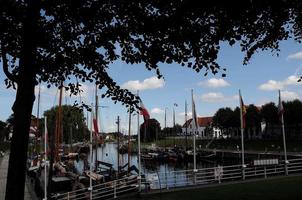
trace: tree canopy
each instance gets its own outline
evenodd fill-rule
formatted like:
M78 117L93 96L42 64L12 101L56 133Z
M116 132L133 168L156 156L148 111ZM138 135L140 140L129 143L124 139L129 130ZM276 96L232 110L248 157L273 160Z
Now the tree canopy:
M72 141L75 142L82 141L89 138L89 131L85 123L85 119L82 111L76 107L68 105L64 105L63 107L62 105L62 124L63 128L62 132L63 136L63 140L66 144L71 142L71 137L70 139L72 133ZM47 116L48 131L49 135L54 135L55 129L55 127L56 115L58 111L58 107L57 106L53 108L44 112L44 116Z
M149 142L159 138L161 130L160 124L157 120L152 118L153 119L149 119L140 125L140 132L141 140L145 142ZM146 127L146 131L145 133L145 129Z
M194 1L184 0L153 1L145 0L140 2L123 0L117 1L67 1L44 1L32 0L23 2L5 1L1 7L0 23L1 27L0 39L2 56L4 60L4 70L8 78L8 85L18 80L19 70L23 69L18 62L22 56L22 45L27 38L24 38L24 29L27 24L33 26L32 35L29 39L34 42L35 80L58 86L65 80L71 81L65 87L77 94L80 81L87 81L99 83L101 88L107 86L106 95L125 103L132 103L134 98L129 91L121 89L107 73L108 65L117 59L121 59L128 63L145 63L148 70L154 70L161 77L158 64L162 62L169 63L175 62L192 68L198 72L203 68L205 73L211 71L215 74L221 69L226 70L217 63L217 58L221 43L225 41L232 45L239 41L242 51L247 52L243 63L247 63L255 51L270 49L274 51L279 51L279 41L292 37L300 43L302 37L301 30L302 6L300 1L275 1L273 5L268 1L242 1L239 8L235 3L215 1L200 3Z
M89 81L98 84L99 88L108 88L103 96L111 97L114 102L119 101L128 106L132 104L137 106L138 98L127 90L120 88L107 72L109 65L119 59L131 64L138 63L145 63L147 70L154 70L160 79L159 63L179 63L205 75L209 72L225 76L225 66L220 66L217 59L221 43L226 42L232 46L237 42L245 53L244 64L248 63L253 54L259 50L270 50L278 54L280 41L293 37L299 43L302 39L302 2L298 0L281 0L272 2L268 0L241 1L239 7L237 2L210 1L202 2L190 0L143 0L138 2L134 0L118 0L102 1L88 0L84 1L78 0L30 0L20 1L8 0L1 2L0 13L0 27L1 57L3 65L3 70L7 77L6 84L17 88L16 100L13 107L15 118L9 165L6 199L22 199L24 190L25 168L29 126L34 98L34 88L39 82L43 82L50 86L62 87L62 82L65 81L64 87L74 94L79 94L81 82Z

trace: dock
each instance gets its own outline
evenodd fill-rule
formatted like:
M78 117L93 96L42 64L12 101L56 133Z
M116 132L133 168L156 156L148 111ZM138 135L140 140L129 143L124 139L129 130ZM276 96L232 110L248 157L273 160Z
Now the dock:
M0 200L4 200L5 199L6 183L8 167L9 159L9 153L5 153L3 157L0 157ZM28 182L26 180L24 195L24 200L36 200L38 199L35 195L30 186Z

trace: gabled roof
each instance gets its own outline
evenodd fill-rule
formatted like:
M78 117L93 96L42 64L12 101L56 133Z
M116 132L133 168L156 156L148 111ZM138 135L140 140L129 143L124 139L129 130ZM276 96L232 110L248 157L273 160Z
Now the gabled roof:
M209 125L213 122L213 117L198 117L198 123L199 127L205 127ZM183 126L183 127L187 127L185 126L189 127L190 123L191 125L192 119L189 119Z

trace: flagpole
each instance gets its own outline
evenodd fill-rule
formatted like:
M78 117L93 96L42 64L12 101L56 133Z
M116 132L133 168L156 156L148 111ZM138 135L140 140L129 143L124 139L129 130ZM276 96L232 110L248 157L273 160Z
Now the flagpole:
M98 149L98 134L100 134L96 132L96 129L95 132L95 172L97 171L98 165L98 151L97 153ZM96 123L98 126L98 92L97 83L95 86L95 115Z
M242 166L242 177L244 181L245 179L245 166L244 149L244 134L243 117L243 105L244 107L241 94L241 92L239 89L239 93L240 109L240 113L241 129L241 150Z
M188 140L187 139L187 126L188 128L187 119L187 102L185 99L185 146L186 144L185 148L186 152L188 150L187 145Z
M93 123L93 104L91 104L91 123L90 138L90 166L89 164L90 170L89 168L90 172L89 174L90 174L89 178L90 182L89 186L90 185L89 189L90 191L90 200L92 200L92 175L91 177L92 170L93 154L92 150L93 150L92 144L93 142L93 138L92 140L93 135L92 131Z
M141 141L140 134L140 121L139 123L140 115L138 111L137 116L137 126L138 142L138 168L139 172L138 174L139 188L139 192L141 192L141 143L140 139ZM137 96L139 96L139 91L137 91Z
M130 142L131 136L131 114L132 116L131 109L131 105L129 108L129 123L128 138L128 173L130 172L131 158L131 140Z
M117 116L117 176L118 174L117 178L119 176L120 170L119 171L120 159L119 150L120 140L119 135L120 137L119 133L120 135L120 118L121 117Z
M42 200L47 200L47 118L45 115L44 122L44 133L45 131L44 138L44 159L45 161L44 166L45 170L44 177L44 199Z
M192 119L194 117L195 119L193 119L192 120L193 123L193 120L194 120L195 124L194 130L193 133L193 156L194 168L194 172L196 172L197 171L196 166L196 128L197 126L196 121L196 115L193 114L194 113L196 113L194 100L193 93L193 88L191 91L192 97Z
M164 140L164 149L166 153L166 146L167 132L166 116L166 109L167 109L165 106L164 120L164 128L165 132L164 137L165 135Z
M288 175L288 168L287 163L288 165L287 154L286 142L285 133L284 123L283 108L281 98L281 94L279 89L279 112L281 112L281 119L282 131L283 141L284 153L285 169L285 174Z

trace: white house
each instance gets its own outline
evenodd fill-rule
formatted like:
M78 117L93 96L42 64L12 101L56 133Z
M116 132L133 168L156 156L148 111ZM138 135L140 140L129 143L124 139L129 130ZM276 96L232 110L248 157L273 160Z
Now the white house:
M196 131L197 136L205 139L218 138L222 137L222 133L220 129L219 128L215 128L211 126L213 121L213 117L198 117L197 122L198 120L198 126L197 130L195 130L193 129L192 124L192 119L187 120L187 121L182 127L182 135L185 136L187 131L187 135L193 135L195 131ZM207 130L209 131L205 131L206 127L210 128Z

